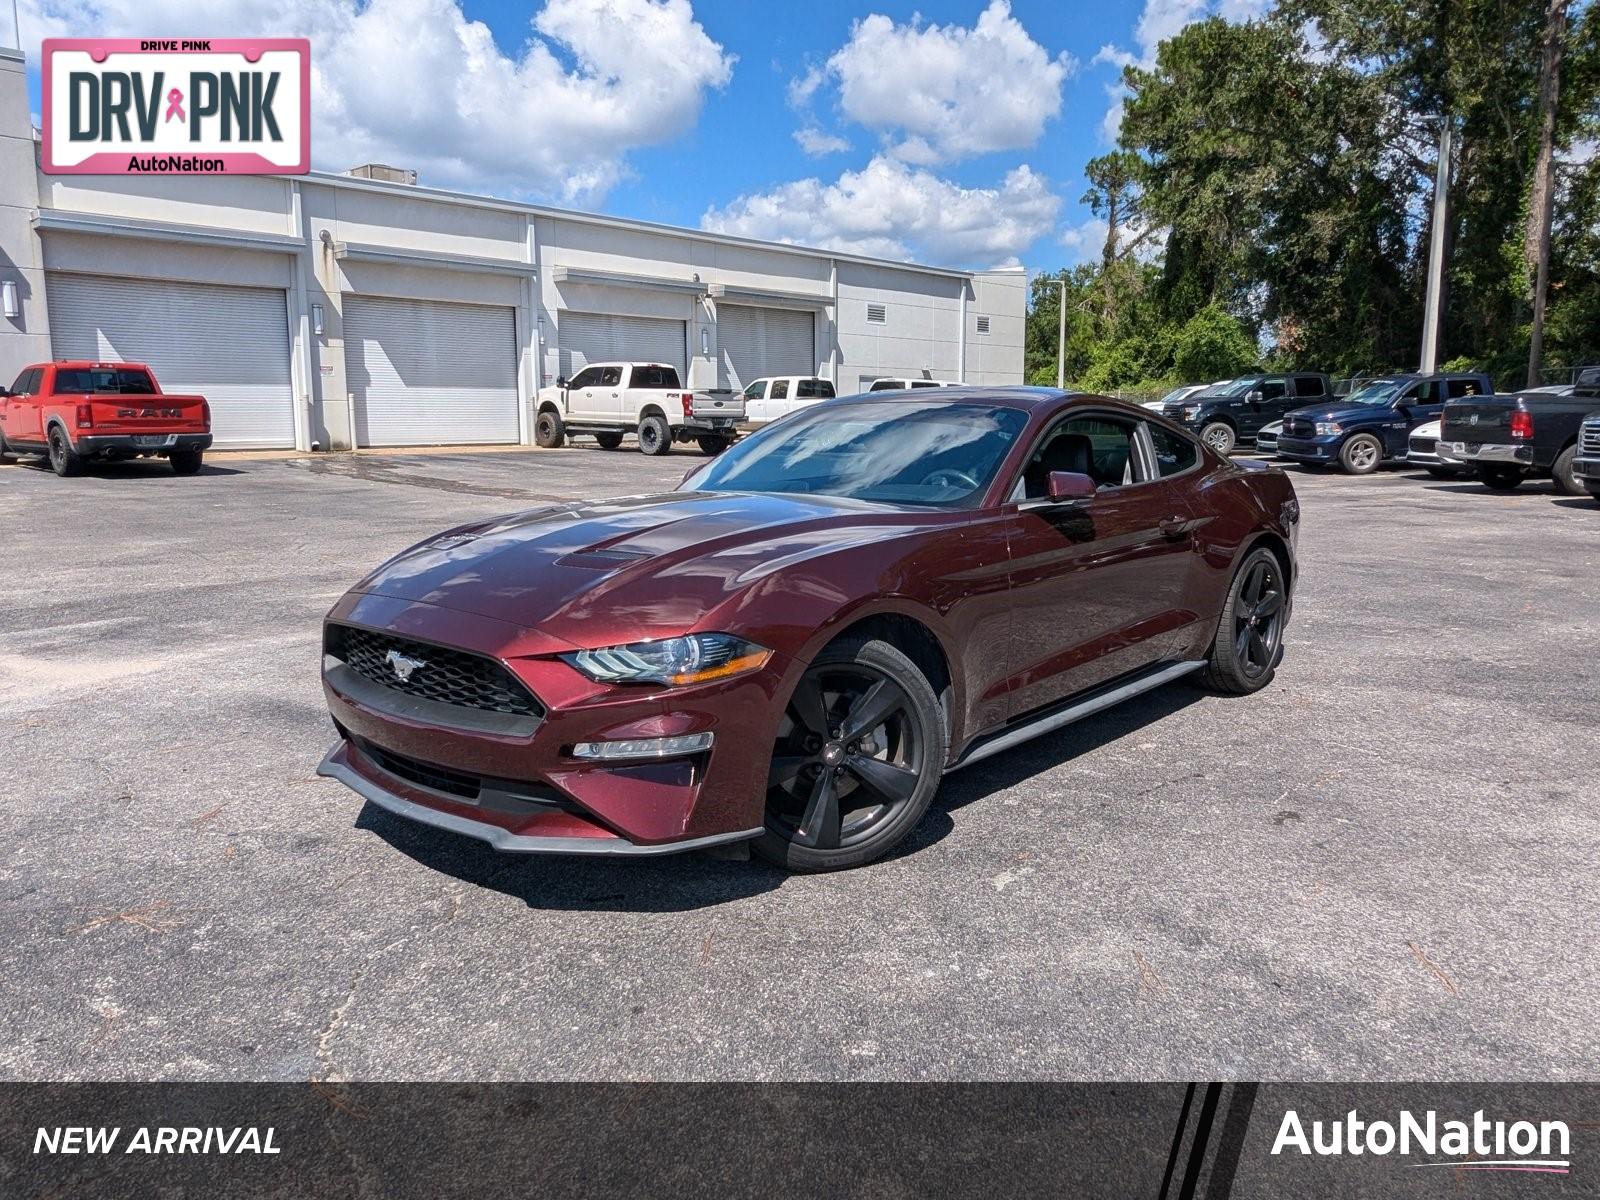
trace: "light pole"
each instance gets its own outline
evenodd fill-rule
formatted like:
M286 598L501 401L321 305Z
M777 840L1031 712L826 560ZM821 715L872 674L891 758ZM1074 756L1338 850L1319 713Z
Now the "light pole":
M1060 301L1057 376L1057 387L1064 390L1064 358L1065 336L1065 290L1066 280L1064 273L1059 281L1060 291Z
M1451 166L1452 120L1447 113L1442 123L1435 184L1426 283L1424 323L1419 367L1422 374L1431 374L1436 368L1439 339L1449 201Z

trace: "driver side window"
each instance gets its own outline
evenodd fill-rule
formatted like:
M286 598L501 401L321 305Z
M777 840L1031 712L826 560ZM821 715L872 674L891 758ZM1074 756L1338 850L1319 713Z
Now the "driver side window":
M1101 489L1123 486L1138 481L1137 457L1135 452L1136 422L1110 416L1086 415L1066 418L1047 434L1025 466L1015 500L1047 498L1050 472L1063 471L1088 475Z
M596 367L590 367L582 370L570 380L568 387L575 389L590 387L597 385L600 377L600 369Z

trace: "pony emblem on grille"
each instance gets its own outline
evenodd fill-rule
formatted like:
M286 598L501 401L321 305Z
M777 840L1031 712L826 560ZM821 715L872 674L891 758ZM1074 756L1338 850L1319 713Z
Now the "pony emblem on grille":
M385 660L387 664L401 683L409 682L413 673L428 666L426 661L409 657L396 650L392 649L387 653Z

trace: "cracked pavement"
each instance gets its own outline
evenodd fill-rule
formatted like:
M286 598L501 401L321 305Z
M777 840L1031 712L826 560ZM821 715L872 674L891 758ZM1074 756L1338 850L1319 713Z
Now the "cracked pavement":
M7 531L0 609L0 1076L13 1079L1468 1079L1585 1078L1600 1052L1593 997L1600 840L1592 787L1600 705L1600 504L1556 498L1544 483L1504 496L1399 470L1360 480L1292 471L1304 505L1303 581L1279 679L1258 697L1223 700L1179 683L951 777L910 844L888 861L845 875L787 878L760 864L692 857L626 862L514 857L386 815L312 772L332 738L317 684L319 616L363 570L426 533L527 503L671 487L700 457L569 450L216 461L192 480L140 463L62 481L31 465L0 464L0 518Z

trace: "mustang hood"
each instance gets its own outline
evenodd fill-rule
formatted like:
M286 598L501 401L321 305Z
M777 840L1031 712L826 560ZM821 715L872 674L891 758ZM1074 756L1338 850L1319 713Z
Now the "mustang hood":
M950 518L946 515L836 498L688 492L551 506L454 529L401 552L356 585L355 591L409 600L470 612L540 631L580 646L674 635L705 627L699 623L730 597L788 563Z

